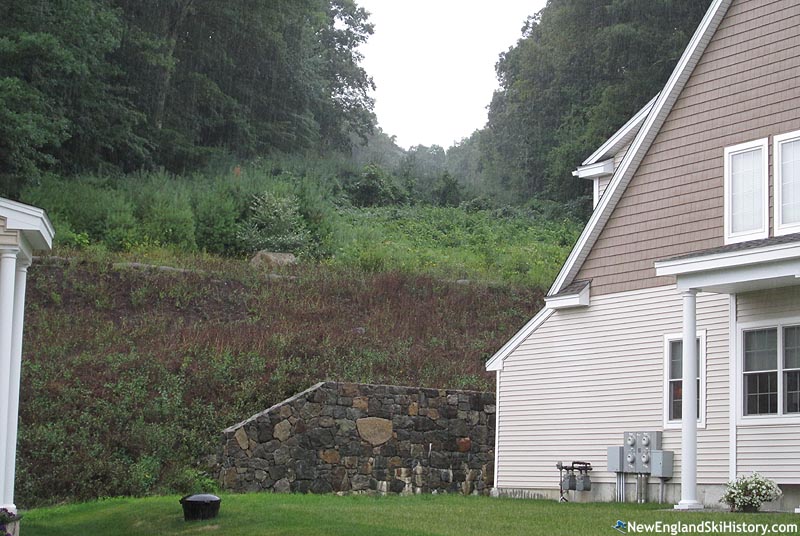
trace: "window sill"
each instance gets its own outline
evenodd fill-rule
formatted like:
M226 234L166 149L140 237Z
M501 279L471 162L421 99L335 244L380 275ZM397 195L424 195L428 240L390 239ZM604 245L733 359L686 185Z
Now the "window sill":
M663 424L663 430L681 430L682 426L681 421L668 421ZM706 430L706 421L697 421L697 430Z
M737 422L737 426L743 427L779 425L796 425L800 426L800 414L776 416L778 415L751 416L739 416Z

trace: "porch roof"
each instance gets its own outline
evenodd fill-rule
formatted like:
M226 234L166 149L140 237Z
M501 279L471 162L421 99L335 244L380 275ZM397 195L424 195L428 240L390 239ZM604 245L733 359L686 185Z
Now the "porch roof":
M655 262L657 276L675 276L678 289L693 289L718 293L733 293L789 286L800 285L800 233L727 245Z

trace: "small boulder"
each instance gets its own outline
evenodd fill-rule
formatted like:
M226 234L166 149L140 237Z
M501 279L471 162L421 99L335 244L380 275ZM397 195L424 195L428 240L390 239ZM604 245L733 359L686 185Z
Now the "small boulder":
M250 265L255 268L273 269L274 268L292 265L297 263L297 259L293 253L287 253L271 252L264 250L257 252L250 262Z

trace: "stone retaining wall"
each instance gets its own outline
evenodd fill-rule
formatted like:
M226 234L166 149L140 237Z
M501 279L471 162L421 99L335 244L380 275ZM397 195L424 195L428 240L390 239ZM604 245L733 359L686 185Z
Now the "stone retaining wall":
M495 393L327 382L317 385L224 431L219 478L223 489L240 492L271 491L279 492L402 493L456 492L467 494L487 494L493 483L495 408Z

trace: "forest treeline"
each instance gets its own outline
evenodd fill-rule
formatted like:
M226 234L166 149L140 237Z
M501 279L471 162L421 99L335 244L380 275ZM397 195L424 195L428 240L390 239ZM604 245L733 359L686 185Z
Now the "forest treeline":
M334 180L360 173L363 166L374 165L391 177L396 201L455 204L475 198L494 206L546 198L586 211L589 185L570 176L575 166L661 88L705 10L710 0L549 0L545 8L525 21L519 41L500 55L496 67L500 86L488 106L487 125L451 148L416 146L404 151L377 124L373 109L373 81L361 65L360 47L374 31L367 12L353 0L70 0L0 0L0 194L16 197L47 173L68 177L91 174L105 176L157 169L181 175L277 154L303 155L306 160L344 154L342 169L334 172Z
M365 11L349 0L88 0L55 1L51 0L2 0L0 10L0 171L6 194L17 195L23 183L43 169L65 174L93 172L127 172L161 166L176 173L203 168L213 156L228 153L244 159L275 151L294 152L310 149L348 149L353 134L365 135L373 126L371 79L359 64L358 46L373 32Z

